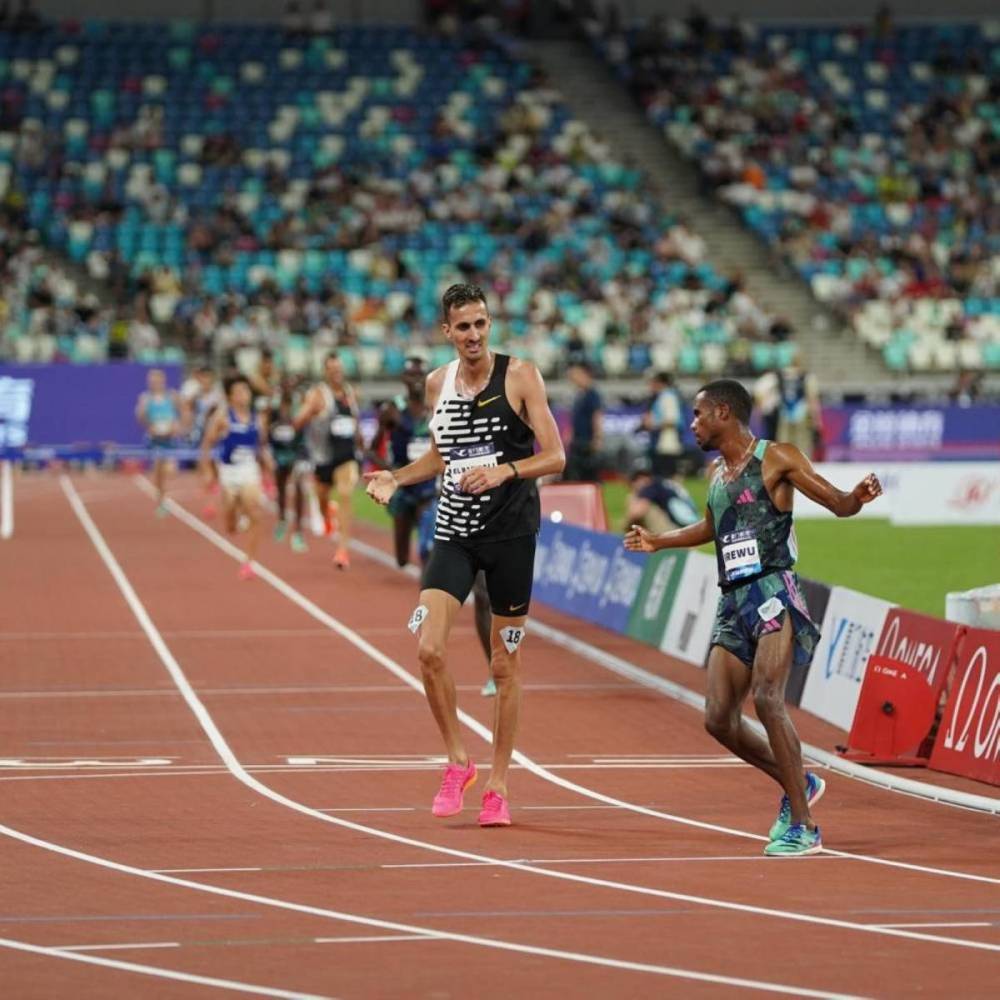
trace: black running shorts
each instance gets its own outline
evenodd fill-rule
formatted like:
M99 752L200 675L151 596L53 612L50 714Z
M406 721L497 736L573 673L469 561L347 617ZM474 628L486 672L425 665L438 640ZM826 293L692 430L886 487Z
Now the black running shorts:
M471 590L477 573L483 570L492 613L504 617L519 617L527 614L531 597L536 539L534 533L514 538L481 542L470 539L436 539L423 573L422 588L446 591L463 604Z

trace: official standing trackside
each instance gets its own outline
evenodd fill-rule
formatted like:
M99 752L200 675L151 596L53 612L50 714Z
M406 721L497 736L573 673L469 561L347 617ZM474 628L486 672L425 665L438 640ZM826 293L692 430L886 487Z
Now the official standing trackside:
M427 699L446 746L449 761L431 811L438 817L451 816L461 812L464 792L475 780L477 771L463 744L457 713L455 684L446 664L447 639L458 611L471 590L477 571L483 569L492 610L491 667L497 689L493 733L493 763L478 819L481 826L510 825L507 776L517 729L521 690L520 651L531 594L536 537L541 520L536 478L560 472L566 461L558 429L548 405L543 379L534 364L492 352L488 345L492 322L483 291L475 285L451 285L442 298L444 336L454 345L458 357L427 377L427 394L433 442L426 454L395 472L384 470L368 474L368 493L378 502L386 505L398 488L443 475L443 484L435 525L435 543L424 572L419 604L410 620L410 628L419 635L419 658Z

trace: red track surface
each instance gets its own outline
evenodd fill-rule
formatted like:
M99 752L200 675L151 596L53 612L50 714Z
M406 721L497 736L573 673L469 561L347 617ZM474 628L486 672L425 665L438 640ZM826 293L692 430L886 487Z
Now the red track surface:
M80 498L193 693L185 700L53 476L18 482L17 535L0 549L0 705L2 709L0 939L49 948L99 946L76 954L142 966L144 971L79 964L62 953L35 954L0 946L0 995L13 998L180 997L270 990L341 997L722 996L758 988L874 996L990 996L1000 971L1000 842L997 819L919 801L833 775L818 815L828 847L849 853L791 862L764 860L760 835L773 819L777 790L755 771L723 761L695 712L535 637L526 648L526 690L520 749L547 772L513 771L514 827L480 831L475 788L461 817L443 822L429 816L441 746L423 699L388 668L264 581L239 583L233 559L176 517L156 520L148 497L127 477L74 479ZM335 574L323 545L300 557L268 542L261 561L298 592L412 674L414 642L404 626L416 598L414 581L361 557L349 573ZM491 704L476 693L486 671L468 618L454 636L452 659L465 709L488 726ZM573 623L574 635L696 684L699 674L632 642ZM217 730L215 746L191 708L197 696ZM645 808L646 814L596 800L588 790ZM467 745L482 766L488 747L470 731ZM583 787L559 788L545 777L552 774ZM804 738L819 740L815 723L803 720ZM182 976L213 977L230 985L191 982Z

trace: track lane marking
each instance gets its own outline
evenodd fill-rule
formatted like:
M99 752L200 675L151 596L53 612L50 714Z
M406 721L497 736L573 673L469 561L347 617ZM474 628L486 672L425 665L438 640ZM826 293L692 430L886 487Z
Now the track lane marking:
M62 948L41 946L0 937L0 947L40 955L149 976L254 995L278 998L282 1000L332 1000L322 995L266 987L233 980L188 973L81 953Z
M795 996L817 997L821 1000L843 1000L848 994L833 993L760 981L660 966L487 938L367 917L189 880L135 867L44 840L0 823L0 835L67 857L118 872L214 895L250 902L277 909L333 919L347 923L400 932L404 934L430 937L488 948L623 970L779 993Z
M423 687L420 681L399 664L353 630L335 618L259 562L254 564L259 578L382 666L413 690L423 696ZM580 795L626 810L680 824L766 843L766 837L737 829L653 809L612 797L572 782L549 771L516 749L512 759L542 779ZM824 853L884 866L966 880L1000 885L999 878L824 848ZM168 498L167 507L175 517L234 560L243 562L243 552L175 501ZM491 731L460 709L457 715L463 724L478 735L489 745L492 741ZM153 496L153 488L143 476L137 476L132 480L143 493ZM373 548L388 561L390 557ZM63 478L72 489L70 480ZM399 571L393 562L392 569Z
M164 664L224 763L241 782L287 808L352 830L413 847L471 861L486 862L547 877L738 912L749 913L864 932L876 933L974 949L1000 952L1000 945L902 930L887 929L836 919L669 891L525 865L424 842L322 813L271 789L245 771L159 633L115 557L66 476L60 481L74 510ZM421 694L423 685L400 665L338 621L261 564L254 563L258 576ZM167 500L169 510L236 561L243 561L243 552L206 526L173 500ZM524 755L515 751L515 759L540 776L574 790L583 788L545 771ZM586 796L655 816L669 816L602 795L589 789L581 789ZM489 742L490 732L466 713L460 713L463 722ZM766 839L755 835L741 834L756 840ZM139 485L149 487L141 477L137 477ZM709 824L694 822L696 826L712 828Z
M700 902L697 897L684 897L677 894L518 865L426 843L326 815L286 797L253 778L239 762L166 645L68 477L63 474L59 482L73 510L157 654L226 767L243 784L286 808L354 831L421 849L479 861L490 861L515 870L526 871L565 881L601 885L649 895ZM474 936L361 916L192 881L134 867L56 844L0 824L0 834L47 850L129 874L251 902L411 934L436 935L443 940L606 967L792 995L825 998L842 998L844 994L764 981L631 961ZM842 922L789 914L790 919L826 924L921 940L937 940L934 936L894 931L884 932ZM722 909L762 913L761 908L726 902ZM941 943L956 944L954 938L940 938ZM962 946L978 948L982 945L959 942Z

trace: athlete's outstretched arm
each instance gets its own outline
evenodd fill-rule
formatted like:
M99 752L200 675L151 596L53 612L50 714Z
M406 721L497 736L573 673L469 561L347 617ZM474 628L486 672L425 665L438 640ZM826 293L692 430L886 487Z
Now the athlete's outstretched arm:
M805 455L796 446L784 443L770 445L765 456L765 463L770 455L772 461L776 461L784 477L798 490L815 502L825 507L838 517L849 517L858 513L864 505L872 501L882 494L882 487L874 473L869 473L849 492L841 491L819 474Z
M623 540L627 550L640 552L652 552L666 548L679 548L696 547L714 540L714 524L707 509L705 517L694 524L659 534L655 534L640 526L633 524Z
M538 449L532 456L499 466L474 468L462 477L460 486L463 491L470 494L481 494L512 478L536 478L561 472L565 465L565 452L556 422L551 412L542 376L533 363L512 360L507 375L513 382L510 402L516 412L523 412L525 421L534 431Z

